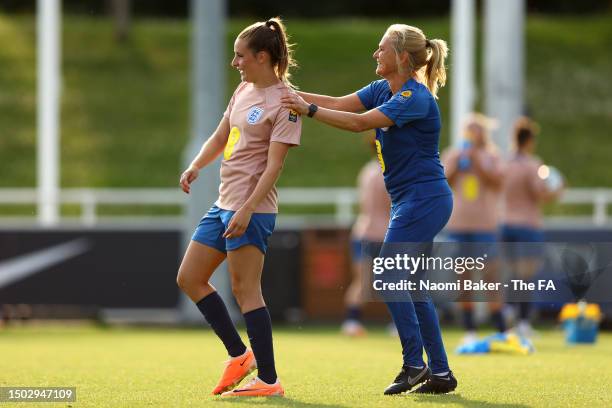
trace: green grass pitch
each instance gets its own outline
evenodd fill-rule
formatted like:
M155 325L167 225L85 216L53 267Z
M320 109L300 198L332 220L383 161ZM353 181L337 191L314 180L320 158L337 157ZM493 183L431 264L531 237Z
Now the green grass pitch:
M590 346L567 346L560 330L543 330L535 341L536 353L529 356L494 355L466 356L449 355L451 365L460 383L455 393L442 396L407 395L388 397L382 396L382 390L394 377L401 364L399 341L380 330L373 329L366 338L350 339L340 336L335 327L275 327L275 347L278 371L286 392L286 398L224 399L208 395L220 375L225 354L222 346L210 329L102 328L94 326L16 325L0 330L0 386L73 386L77 388L77 403L47 403L43 406L102 407L286 407L442 407L606 407L612 406L612 333L601 333L597 344ZM448 351L454 350L462 333L454 329L443 329ZM31 405L21 403L0 403L0 407Z

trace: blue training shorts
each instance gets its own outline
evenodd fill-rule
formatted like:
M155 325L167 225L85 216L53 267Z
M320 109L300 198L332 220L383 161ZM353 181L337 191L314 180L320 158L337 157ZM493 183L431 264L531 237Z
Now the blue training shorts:
M245 232L242 236L234 238L223 238L223 234L227 229L235 211L225 210L213 205L197 226L191 239L225 253L228 251L235 250L246 245L255 245L264 255L267 250L267 242L275 227L276 214L272 213L254 213Z
M501 225L500 232L501 241L510 244L506 244L506 250L510 259L516 260L518 258L539 258L544 253L544 235L543 230L525 226Z
M518 226L506 225L502 225L500 229L501 240L505 242L544 242L544 234L542 230L530 227Z
M368 240L364 240L353 239L351 242L351 253L353 262L361 262L365 258L374 258L379 256L382 245L382 242L372 241Z
M465 232L449 231L446 235L446 240L456 243L457 249L459 253L457 256L470 256L475 257L482 256L485 252L489 259L499 256L499 249L497 245L498 238L496 232L490 232L486 231L474 232L475 231Z

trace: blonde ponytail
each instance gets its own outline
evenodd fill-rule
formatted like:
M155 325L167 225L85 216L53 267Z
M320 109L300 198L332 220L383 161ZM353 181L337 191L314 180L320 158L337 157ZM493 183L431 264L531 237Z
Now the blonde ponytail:
M429 58L428 58L425 70L425 77L426 85L434 97L437 97L437 93L439 88L444 86L446 82L446 73L445 60L448 54L448 49L447 44L444 40L436 39L431 40L426 40L431 50Z
M420 28L402 24L394 24L389 26L385 34L390 38L396 53L398 64L398 69L401 73L404 69L399 63L399 55L403 52L407 52L408 56L408 64L407 68L411 74L415 75L422 76L425 84L434 97L437 98L437 93L439 88L445 85L446 79L446 75L445 60L448 54L448 50L447 43L443 40L438 39L428 40Z

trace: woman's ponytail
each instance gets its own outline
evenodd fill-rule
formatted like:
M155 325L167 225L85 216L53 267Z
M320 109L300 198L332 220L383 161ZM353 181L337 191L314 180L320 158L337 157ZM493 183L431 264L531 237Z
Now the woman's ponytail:
M434 39L425 41L430 49L430 55L427 61L425 72L425 80L428 88L434 97L437 97L437 92L439 88L444 86L446 82L446 73L445 60L448 54L448 49L447 44L444 40Z
M297 63L293 58L293 44L288 43L288 36L284 25L279 17L275 17L263 22L258 22L246 28L239 34L238 38L247 40L248 46L255 53L262 51L268 52L270 56L271 62L279 79L290 87L295 88L290 81L291 75L289 71L290 67L297 67Z

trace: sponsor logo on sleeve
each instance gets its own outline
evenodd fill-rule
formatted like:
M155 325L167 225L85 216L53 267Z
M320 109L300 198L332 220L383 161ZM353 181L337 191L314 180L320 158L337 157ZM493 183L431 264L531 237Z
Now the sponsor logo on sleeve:
M404 91L403 90L400 94L400 100L405 101L412 96L412 91L408 90Z
M298 116L299 115L298 112L294 110L290 110L289 113L288 120L291 122L297 122Z

